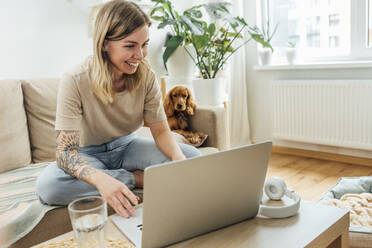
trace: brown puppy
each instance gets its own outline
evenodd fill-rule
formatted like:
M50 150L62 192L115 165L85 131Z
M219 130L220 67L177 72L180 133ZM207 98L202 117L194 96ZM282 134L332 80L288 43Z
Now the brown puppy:
M193 144L197 144L201 142L205 138L205 134L201 132L194 132L190 131L188 122L189 116L194 115L196 104L193 99L192 95L188 88L181 86L177 86L170 90L167 94L164 101L164 107L170 129L184 136L189 142Z

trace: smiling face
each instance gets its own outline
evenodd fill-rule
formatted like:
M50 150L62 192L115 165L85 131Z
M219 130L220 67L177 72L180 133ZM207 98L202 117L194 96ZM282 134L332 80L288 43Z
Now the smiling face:
M124 74L134 74L136 71L140 62L147 56L147 48L149 40L149 30L148 25L143 25L124 38L120 40L105 40L103 47L103 51L107 53L109 60L113 67L115 78L120 78Z

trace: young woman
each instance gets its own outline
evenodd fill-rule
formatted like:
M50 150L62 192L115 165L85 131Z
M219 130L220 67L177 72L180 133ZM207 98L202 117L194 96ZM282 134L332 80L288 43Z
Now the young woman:
M48 166L37 179L37 192L41 201L46 204L57 205L65 205L79 197L101 194L119 215L127 217L136 215L133 206L138 204L136 196L130 191L135 187L143 187L143 170L148 166L172 160L178 160L201 155L195 147L176 143L172 136L167 123L162 104L160 91L155 76L146 60L150 21L148 17L135 3L121 0L114 0L103 5L98 12L94 27L94 53L81 64L62 77L58 94L56 121L57 139L56 162ZM135 132L142 125L144 120L150 128L154 140L138 137Z

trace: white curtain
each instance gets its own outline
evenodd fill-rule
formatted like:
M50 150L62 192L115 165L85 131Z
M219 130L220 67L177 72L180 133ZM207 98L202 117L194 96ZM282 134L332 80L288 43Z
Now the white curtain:
M228 103L229 123L230 147L238 146L251 143L250 129L248 115L247 85L246 73L247 69L246 56L246 46L242 46L237 52L235 52L232 56L230 63L230 82L228 92L228 96L229 101ZM234 14L239 16L244 17L244 11L243 0L229 0L232 4L234 10Z

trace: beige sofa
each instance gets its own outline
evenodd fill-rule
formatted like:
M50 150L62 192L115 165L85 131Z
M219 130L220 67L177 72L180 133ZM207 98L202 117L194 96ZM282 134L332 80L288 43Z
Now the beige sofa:
M55 161L55 135L54 126L57 92L59 80L52 78L43 78L41 79L15 80L0 80L0 176L28 168L34 168L35 164L39 163L43 166L48 165L44 162ZM42 219L37 221L37 225L26 232L20 234L18 240L13 240L11 247L29 247L71 230L71 226L68 216L66 207L52 209L41 215ZM205 153L226 149L226 114L223 107L214 107L212 108L198 108L195 115L191 120L191 125L193 129L207 133L209 137L200 149ZM21 212L12 213L7 217L6 212L6 207L0 205L0 221L8 221ZM4 192L4 187L0 186L0 202L11 199L15 197L11 191ZM7 230L0 235L0 247L8 242L10 237L15 230ZM27 230L28 220L24 220L17 224L19 228ZM26 180L29 185L34 185L37 176L33 175ZM32 186L28 186L28 196L37 197ZM0 178L0 185L9 182L8 176ZM38 200L31 198L23 204L31 202L39 204ZM20 204L15 204L7 208L13 210ZM22 214L27 217L27 212ZM21 186L17 183L16 188Z

